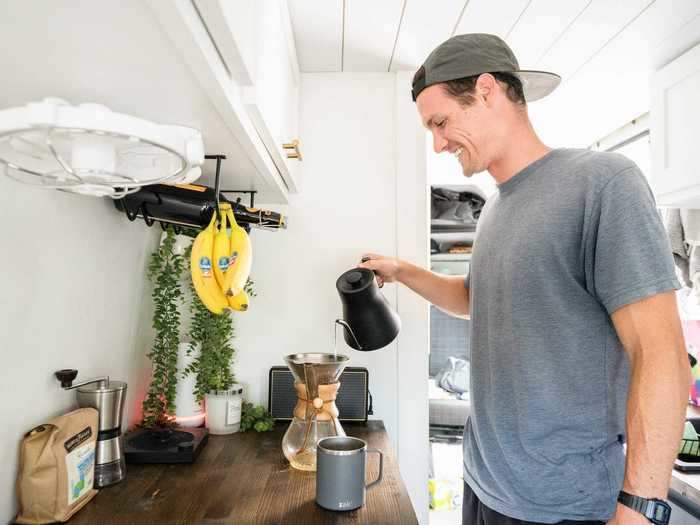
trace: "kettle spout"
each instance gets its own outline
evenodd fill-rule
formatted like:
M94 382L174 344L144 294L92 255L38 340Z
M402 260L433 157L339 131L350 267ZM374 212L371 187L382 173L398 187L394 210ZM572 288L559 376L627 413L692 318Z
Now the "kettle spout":
M339 324L345 328L352 337L352 338L357 346L357 350L362 350L362 346L359 342L351 328L348 323L341 319L336 319L335 324Z

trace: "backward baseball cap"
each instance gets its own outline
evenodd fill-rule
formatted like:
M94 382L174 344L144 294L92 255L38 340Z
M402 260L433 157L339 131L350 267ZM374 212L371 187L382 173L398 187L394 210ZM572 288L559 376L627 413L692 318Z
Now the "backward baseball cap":
M415 74L412 83L412 97L414 102L422 91L431 85L478 75L485 73L508 73L514 75L521 81L526 101L530 102L540 99L552 92L561 83L561 77L554 73L531 70L521 70L515 55L506 43L496 35L477 33L454 36L441 44L431 53Z

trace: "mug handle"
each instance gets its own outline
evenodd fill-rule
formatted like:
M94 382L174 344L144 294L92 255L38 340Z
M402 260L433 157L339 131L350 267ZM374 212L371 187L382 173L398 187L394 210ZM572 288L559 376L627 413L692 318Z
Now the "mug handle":
M383 454L380 450L376 449L367 449L367 453L377 453L379 456L379 473L377 479L366 485L367 490L368 489L382 481L383 475Z

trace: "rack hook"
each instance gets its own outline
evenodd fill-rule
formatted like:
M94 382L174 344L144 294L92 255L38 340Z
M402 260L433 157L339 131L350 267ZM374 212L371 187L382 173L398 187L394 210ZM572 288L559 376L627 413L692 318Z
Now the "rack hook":
M144 221L148 227L150 227L154 224L155 220L148 214L145 203L143 203L141 207L141 211Z
M128 207L125 206L124 210L127 217L129 221L134 222L138 215L138 208L135 212L131 212Z

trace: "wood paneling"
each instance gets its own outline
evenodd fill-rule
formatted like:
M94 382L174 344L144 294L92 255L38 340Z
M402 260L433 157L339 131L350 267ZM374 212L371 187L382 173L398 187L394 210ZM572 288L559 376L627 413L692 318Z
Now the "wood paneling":
M564 2L560 0L533 0L529 5L510 32L506 39L516 55L522 68L533 69L539 58L583 12L591 2L591 0L568 0Z
M623 2L610 2L603 0L594 0L591 4L556 42L554 46L545 50L543 55L537 58L536 66L540 69L552 71L560 75L566 80L587 62L642 11L649 4L651 0L627 0Z
M534 104L530 112L544 139L555 145L570 145L584 147L649 110L650 104L650 78L654 48L700 13L700 3L695 0L658 0L640 13L600 50L596 52L575 71L552 96Z
M455 34L474 33L492 33L504 39L508 33L532 0L470 0L458 25Z
M416 70L435 47L451 36L464 7L466 0L436 0L428 2L417 0L407 0L406 6L391 67L391 71L404 70Z
M288 5L300 67L302 72L336 72L341 70L342 50L343 15L343 0L288 0Z
M353 0L345 2L345 25L343 51L343 71L357 72L376 71L387 71L395 40L399 32L399 26L403 5L408 0L383 0L379 2L375 0Z

